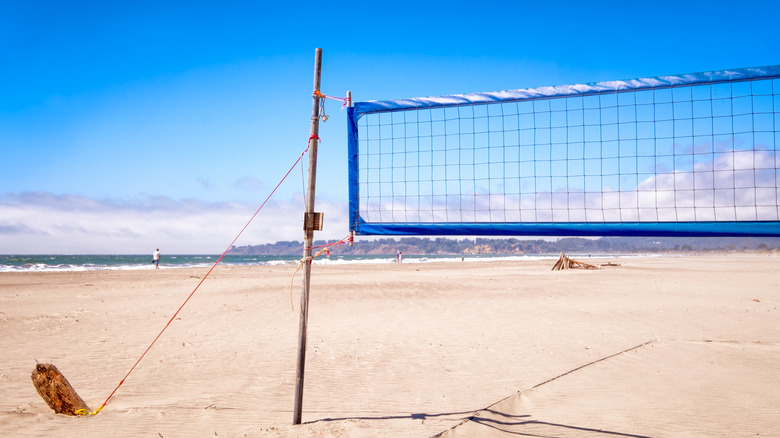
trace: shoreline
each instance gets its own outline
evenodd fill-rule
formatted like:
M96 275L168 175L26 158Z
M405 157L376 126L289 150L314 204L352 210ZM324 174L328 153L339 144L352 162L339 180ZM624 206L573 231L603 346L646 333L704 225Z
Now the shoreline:
M0 255L0 273L17 272L31 273L48 272L67 272L153 270L154 266L146 262L116 263L116 258L127 257L146 260L148 256L94 255L50 255L4 256ZM413 255L405 254L404 263L465 262L526 261L558 259L559 254L447 254ZM771 257L776 256L778 252L695 252L691 253L671 252L621 253L616 254L586 253L567 253L568 257L584 260L589 259L612 259L674 257L762 256ZM297 266L300 261L299 257L290 255L280 256L256 255L258 256L240 256L236 259L222 260L219 265L228 266ZM345 264L393 264L397 262L392 255L344 255L334 254L329 257L314 258L314 265ZM171 255L163 258L160 267L166 269L199 268L210 268L214 262L193 262L192 258L217 260L220 256L204 255ZM171 258L184 260L177 263L170 263Z

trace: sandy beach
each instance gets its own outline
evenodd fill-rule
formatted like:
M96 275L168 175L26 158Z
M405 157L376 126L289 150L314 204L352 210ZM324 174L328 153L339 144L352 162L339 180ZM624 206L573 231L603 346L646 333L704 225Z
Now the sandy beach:
M550 271L552 260L321 265L313 266L302 425L292 425L301 279L290 266L218 266L98 416L74 417L54 414L37 393L29 377L37 361L56 365L92 409L99 407L209 269L174 269L82 272L0 273L0 430L5 436L286 437L432 437L552 436L561 437L729 437L780 436L780 256L731 254L706 256L587 259L591 264L607 261L622 264L596 271Z

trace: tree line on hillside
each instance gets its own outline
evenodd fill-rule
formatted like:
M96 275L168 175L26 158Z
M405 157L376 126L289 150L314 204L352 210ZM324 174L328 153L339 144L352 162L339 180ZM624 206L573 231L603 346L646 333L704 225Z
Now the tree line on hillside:
M658 237L603 237L595 239L572 237L554 240L505 238L477 238L471 239L407 237L403 238L356 238L353 247L346 244L331 247L331 253L345 255L381 255L394 254L399 250L408 255L467 255L496 254L500 255L576 253L582 254L647 253L685 252L780 251L780 238L762 238L746 237L738 238L716 237L686 237L680 238ZM227 254L240 255L298 255L302 253L303 241L280 241L275 243L241 246L233 246ZM316 241L315 246L331 243L324 241Z

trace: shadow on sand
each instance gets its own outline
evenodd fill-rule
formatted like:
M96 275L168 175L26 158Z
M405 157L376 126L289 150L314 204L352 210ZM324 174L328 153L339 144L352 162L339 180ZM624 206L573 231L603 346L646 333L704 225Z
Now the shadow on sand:
M449 431L469 422L499 431L509 436L549 437L557 436L555 430L565 429L571 431L580 431L589 435L599 435L619 437L644 438L652 438L647 436L606 430L554 423L529 419L532 415L511 415L491 409L484 409L477 412L473 411L442 413L415 413L399 415L373 416L360 416L325 418L308 422L305 424L313 424L323 422L328 422L352 420L362 420L373 421L406 419L415 420L422 420L446 417L461 417L459 424L434 436L439 438ZM545 429L543 434L522 431L529 426L537 431L541 428ZM490 418L484 418L476 415L487 415L494 417L499 417L502 419Z

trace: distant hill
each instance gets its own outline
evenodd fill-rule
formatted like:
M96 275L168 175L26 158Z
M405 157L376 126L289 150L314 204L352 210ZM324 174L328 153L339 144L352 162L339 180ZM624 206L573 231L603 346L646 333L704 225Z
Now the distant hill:
M552 241L539 239L531 240L512 238L482 238L470 239L405 237L397 239L387 238L364 240L358 238L352 247L345 244L331 249L334 254L350 255L383 255L394 254L398 249L408 255L438 255L521 254L593 253L594 254L687 252L780 251L780 238L763 238L685 237L681 238L659 237L604 237L596 239L576 238L563 238ZM232 248L227 254L242 255L301 255L303 241L280 241L270 244L241 246ZM317 241L314 245L323 245L331 242Z

